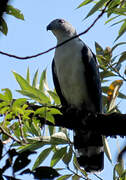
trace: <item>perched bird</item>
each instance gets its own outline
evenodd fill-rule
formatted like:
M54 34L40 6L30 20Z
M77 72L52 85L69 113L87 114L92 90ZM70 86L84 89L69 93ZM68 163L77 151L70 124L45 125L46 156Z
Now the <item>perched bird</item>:
M78 123L83 120L83 124L86 124L85 118L79 118L79 114L84 114L85 116L91 113L100 113L102 110L102 96L100 80L97 62L95 56L88 46L78 37L77 37L62 45L56 48L54 58L52 64L52 70L54 85L58 95L60 96L61 103L64 108L68 112L73 109L76 114ZM86 171L90 172L99 171L103 169L104 163L104 156L103 149L102 136L98 135L90 130L83 128L74 132L74 144L77 160L80 166L84 167ZM51 30L55 36L57 40L57 45L69 39L77 34L75 28L69 23L63 19L55 19L47 26L47 30Z

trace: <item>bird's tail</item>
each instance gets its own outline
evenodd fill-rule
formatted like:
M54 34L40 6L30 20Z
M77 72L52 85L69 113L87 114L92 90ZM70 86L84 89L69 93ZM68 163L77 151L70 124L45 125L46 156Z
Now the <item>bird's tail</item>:
M89 131L76 130L74 134L74 144L77 160L80 166L85 168L84 169L88 172L92 172L101 171L104 167L104 154L103 149L102 136L100 136L96 134Z

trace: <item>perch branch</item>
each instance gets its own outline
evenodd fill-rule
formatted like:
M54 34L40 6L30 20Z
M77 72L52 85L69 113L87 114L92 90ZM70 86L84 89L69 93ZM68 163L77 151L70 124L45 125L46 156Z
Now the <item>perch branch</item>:
M115 136L117 135L122 136L126 136L126 114L114 113L110 113L112 114L92 114L88 115L88 117L86 121L86 128L95 132L101 135L110 136ZM41 123L44 124L44 123L48 125L55 126L63 127L74 130L85 128L85 127L83 124L83 122L78 122L75 118L75 116L71 114L71 116L63 115L56 114L58 115L54 115L55 121L55 125L48 121L42 118L40 118Z

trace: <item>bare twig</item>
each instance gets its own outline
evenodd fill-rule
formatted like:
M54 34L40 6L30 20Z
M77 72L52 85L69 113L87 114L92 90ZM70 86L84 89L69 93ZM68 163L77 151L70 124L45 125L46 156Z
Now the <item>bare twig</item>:
M49 49L34 55L30 56L28 56L22 57L7 53L6 53L2 51L0 51L0 54L5 55L9 57L16 58L16 59L25 60L37 57L45 54L57 48L70 41L87 33L96 23L103 15L105 13L106 9L107 8L109 4L112 0L109 0L106 4L102 11L101 12L89 27L84 31L76 35L69 39L64 41L64 42L61 43L56 46L53 47Z
M125 81L126 81L126 78L120 74L120 72L114 67L109 63L109 68L115 72L119 77Z
M73 174L79 177L80 178L81 178L85 180L91 180L89 179L88 179L78 174L74 171L68 166L67 165L67 170L68 170Z
M95 175L98 179L103 180L103 179L96 174L94 172L94 177Z
M13 140L22 145L22 142L14 137L14 136L11 135L6 131L5 130L1 125L0 127L0 131L1 129L2 133L6 135Z
M18 120L20 127L20 131L22 139L24 143L27 143L26 139L25 139L23 130L23 126L20 114L18 116Z

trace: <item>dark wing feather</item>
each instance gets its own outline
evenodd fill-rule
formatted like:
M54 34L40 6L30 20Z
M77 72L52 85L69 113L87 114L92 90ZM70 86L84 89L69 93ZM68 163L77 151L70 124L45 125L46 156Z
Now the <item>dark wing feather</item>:
M64 108L68 106L67 102L64 97L61 91L60 85L58 79L56 72L56 68L54 59L53 58L52 67L52 72L54 85L57 93L60 99L61 103Z
M101 112L102 110L102 94L101 87L100 78L97 62L96 58L92 51L84 44L84 46L82 50L82 57L85 69L85 72L86 84L90 98L95 107L96 112ZM89 55L89 51L90 51L92 55L90 57Z

